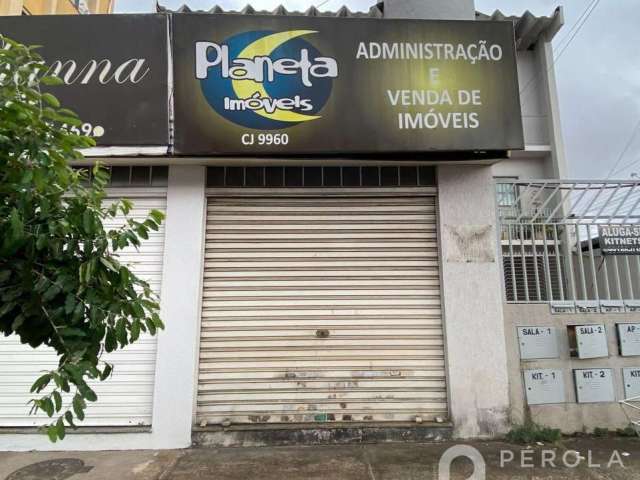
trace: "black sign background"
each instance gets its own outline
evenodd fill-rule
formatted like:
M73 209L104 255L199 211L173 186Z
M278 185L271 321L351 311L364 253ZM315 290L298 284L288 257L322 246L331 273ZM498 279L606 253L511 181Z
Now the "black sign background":
M516 66L513 27L512 22L394 20L321 18L290 16L176 14L172 16L175 90L175 151L179 154L203 155L318 154L338 155L345 153L500 151L524 148ZM225 86L226 78L219 77L220 66L212 67L207 74L222 86L206 85L196 77L196 42L211 42L226 45L240 36L257 32L285 32L311 30L300 37L324 56L336 58L339 74L333 80L330 95L317 114L322 117L276 129L247 126L251 119L244 123L232 120L225 105L223 114L210 103L235 98L250 98L232 95L240 84L231 82L233 88ZM478 128L399 129L399 114L425 115L432 106L393 106L387 91L448 89L453 92L481 90L482 104L477 106L434 106L434 112L446 115L451 112L476 113L481 120ZM357 59L360 42L425 44L435 43L500 45L503 54L501 61L468 62L459 60L393 59ZM262 134L287 134L287 143L258 144L258 136ZM294 47L296 39L286 44L280 43L290 59L300 59L300 48ZM430 83L427 73L431 67L440 69L440 83ZM251 48L257 43L238 42L229 49ZM314 96L319 81L302 93ZM293 98L293 93L284 92L282 98ZM251 144L243 143L243 138L255 142Z
M605 226L599 226L599 245L603 255L640 255L640 225L607 225Z
M105 58L112 63L111 72L129 59L145 59L144 65L150 70L137 85L129 81L119 84L113 80L104 85L97 81L101 69L99 65L88 84L58 85L46 88L58 98L63 106L76 112L82 121L90 124L92 128L101 127L102 136L95 138L99 146L168 145L168 116L167 17L163 15L47 15L42 16L0 17L0 33L27 45L42 45L38 52L48 64L60 59L61 63L70 60L75 61L79 70L92 60L99 62Z

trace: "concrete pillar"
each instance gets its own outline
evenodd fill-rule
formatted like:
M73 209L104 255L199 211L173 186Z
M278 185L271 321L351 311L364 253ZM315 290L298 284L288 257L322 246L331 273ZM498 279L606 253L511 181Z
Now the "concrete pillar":
M161 293L161 317L165 325L165 330L159 333L158 340L152 428L154 448L175 448L186 447L191 444L191 430L195 400L199 329L200 325L200 308L205 218L205 188L206 168L202 166L169 166L164 262Z
M21 15L23 6L23 0L2 0L0 3L0 16Z
M491 166L458 166L438 166L439 218L442 265L442 287L450 410L456 437L461 438L493 436L505 432L508 424L509 390L503 316L503 300L496 232L496 207Z
M474 0L384 0L384 18L422 19L464 20L475 20L475 11Z

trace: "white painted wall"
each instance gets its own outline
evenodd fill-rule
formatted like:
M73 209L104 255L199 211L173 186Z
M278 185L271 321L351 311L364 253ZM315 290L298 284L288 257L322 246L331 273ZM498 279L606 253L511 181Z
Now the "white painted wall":
M526 145L549 145L548 114L545 102L543 89L545 85L543 74L538 57L535 51L529 50L519 50L517 53L517 61L518 77L525 142Z
M527 156L503 160L491 166L493 177L511 177L521 179L540 179L546 177L550 154L548 154L542 157Z
M560 116L557 85L556 86L554 57L551 42L540 40L536 46L536 52L538 56L539 66L542 78L541 87L548 116L547 124L549 133L549 142L551 147L550 178L567 179L568 170L565 155Z
M158 337L153 413L151 433L121 433L69 434L62 443L51 444L45 434L0 434L0 451L57 450L109 450L185 448L191 445L191 431L196 385L204 231L205 221L205 188L206 168L201 166L170 166L167 193L167 217L165 223L165 244L161 296L161 315L166 327Z
M504 336L502 292L495 231L496 209L491 167L443 166L438 168L439 212L439 223L441 239L442 283L446 349L451 416L454 424L454 436L459 438L486 437L504 433L507 428L509 403L506 346Z

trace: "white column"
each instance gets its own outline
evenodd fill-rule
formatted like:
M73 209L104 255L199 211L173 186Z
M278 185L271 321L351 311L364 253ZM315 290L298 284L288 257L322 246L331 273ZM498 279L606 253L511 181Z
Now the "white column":
M456 437L461 438L492 436L506 431L508 423L508 410L509 406L507 360L503 315L503 303L496 235L496 205L490 166L452 166L438 166L439 216L442 264L442 285L450 409Z
M158 339L152 432L155 448L175 448L186 447L191 444L191 432L196 385L202 273L205 218L205 188L206 168L201 166L170 166L167 196L167 216L165 226L165 246L161 296L161 317L165 325L165 330L160 332Z

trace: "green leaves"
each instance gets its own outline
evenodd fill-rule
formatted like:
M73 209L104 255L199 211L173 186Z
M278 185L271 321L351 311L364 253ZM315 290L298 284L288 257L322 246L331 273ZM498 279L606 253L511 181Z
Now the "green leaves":
M22 342L35 348L47 345L58 354L59 363L56 369L42 374L31 387L33 409L44 412L52 421L44 430L52 441L63 440L68 430L86 418L87 402L100 401L94 386L101 381L108 381L114 367L101 358L102 352L118 350L138 340L144 331L154 335L162 327L157 299L146 282L119 261L117 254L123 249L137 248L157 230L164 218L162 212L154 210L144 219L130 217L134 204L126 199L107 205L106 190L109 172L98 164L92 168L91 180L72 169L71 163L83 157L78 150L95 144L92 139L71 132L81 121L74 112L61 107L60 102L47 89L62 82L58 77L43 75L47 68L34 50L7 39L12 48L0 50L0 63L6 66L4 74L34 81L0 83L0 240L0 335L18 335ZM103 224L107 219L110 224L119 219L120 226L106 231Z
M31 393L35 393L34 392L38 393L48 385L51 380L52 377L50 373L46 373L48 374L43 375L36 380L32 386L30 390Z
M72 404L73 411L75 415L81 422L85 417L84 412L85 407L86 409L86 404L83 398L80 394L76 394L73 399Z
M53 107L58 108L60 107L60 103L56 97L49 93L43 93L41 97L43 101L47 103Z

